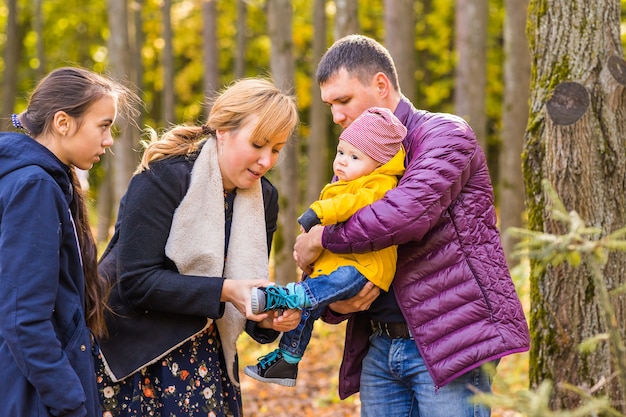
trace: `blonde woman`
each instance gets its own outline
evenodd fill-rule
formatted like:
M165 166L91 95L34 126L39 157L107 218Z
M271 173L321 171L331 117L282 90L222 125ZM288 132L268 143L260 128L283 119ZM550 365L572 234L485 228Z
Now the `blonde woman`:
M242 408L235 341L243 329L259 343L272 342L280 332L296 328L300 318L299 312L252 314L249 305L252 288L268 281L268 255L276 225L278 206L277 190L263 175L277 163L281 151L287 144L298 122L295 98L282 92L266 79L250 78L237 81L215 98L207 123L200 126L176 126L150 143L121 203L114 235L101 261L99 270L113 284L109 305L112 311L108 316L109 337L100 339L102 361L98 375L102 406L107 416L158 415L189 415L240 416Z

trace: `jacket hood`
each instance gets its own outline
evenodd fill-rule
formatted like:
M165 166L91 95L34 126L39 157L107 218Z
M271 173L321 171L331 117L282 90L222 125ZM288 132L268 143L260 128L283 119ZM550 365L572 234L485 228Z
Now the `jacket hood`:
M14 171L27 166L39 166L51 176L55 179L64 190L71 189L71 185L69 177L69 167L61 162L54 154L45 147L30 137L24 134L8 132L0 134L0 178Z
M373 173L389 175L400 176L404 173L405 169L404 163L406 155L403 145L398 152L386 163L377 168Z

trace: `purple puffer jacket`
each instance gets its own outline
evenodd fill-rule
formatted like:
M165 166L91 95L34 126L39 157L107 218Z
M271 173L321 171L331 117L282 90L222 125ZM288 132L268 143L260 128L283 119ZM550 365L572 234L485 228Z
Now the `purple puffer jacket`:
M335 253L365 252L399 244L397 270L392 286L401 309L436 387L441 387L457 377L489 361L529 349L529 331L522 307L507 267L497 227L492 187L484 155L471 129L463 119L449 114L440 114L417 110L403 97L394 113L409 130L403 143L407 152L406 171L396 189L389 190L384 198L360 210L347 223L325 227L322 240L323 246ZM341 366L339 393L342 399L359 391L359 384L362 360L367 351L371 330L366 314L360 313L349 317L343 361ZM329 310L323 320L336 323L346 318L335 316Z

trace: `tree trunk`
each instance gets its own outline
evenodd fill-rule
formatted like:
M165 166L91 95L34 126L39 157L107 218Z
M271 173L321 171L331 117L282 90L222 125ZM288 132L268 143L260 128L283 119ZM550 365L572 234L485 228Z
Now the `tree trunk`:
M124 152L120 157L120 161L115 160L117 156L106 154L101 163L102 168L105 173L102 182L97 190L97 226L95 238L99 246L106 244L110 238L110 229L116 217L119 201L126 188L126 184L139 159L135 157L135 150L140 148L140 130L144 126L145 108L137 108L139 113L136 120L131 123L118 119L117 124L123 132L122 140L128 142L124 145L131 148L123 150L124 143L119 145L120 153ZM126 19L129 23L129 30L132 35L128 37L129 49L128 63L130 70L125 76L131 83L138 95L143 91L143 65L141 57L141 50L144 43L143 22L141 14L143 0L136 0L129 4L128 12L132 19ZM115 53L111 58L112 62L119 59ZM117 78L121 75L123 71L117 71ZM140 129L135 129L129 128L132 124Z
M415 17L412 0L385 0L384 4L385 18L385 44L394 60L396 67L402 93L413 103L415 96L415 74L416 70L415 49L414 40L416 36L415 21Z
M204 25L202 34L203 38L204 64L204 91L205 97L212 99L219 88L219 71L218 67L219 59L217 35L217 13L216 2L211 0L202 2L202 12ZM210 112L210 106L206 106L205 115L207 119Z
M37 35L36 48L36 53L39 64L36 73L39 80L47 73L46 64L46 57L44 43L44 18L43 14L42 9L43 0L36 0L35 3L34 24L34 28Z
M499 203L500 213L500 228L504 232L511 227L522 227L524 204L524 185L521 167L521 155L528 118L528 108L530 75L530 56L528 50L528 42L526 36L526 26L528 6L528 0L505 0L504 43L504 84L502 122L502 149L500 153ZM511 256L515 242L507 233L502 233L502 243L509 265L513 265L514 261Z
M456 0L455 23L457 59L454 99L455 103L455 113L467 120L474 131L479 142L485 153L487 152L486 133L486 60L488 16L488 0Z
M174 72L173 40L171 22L171 10L172 0L162 0L162 6L161 6L163 21L162 19L164 45L162 58L163 76L163 116L165 124L172 124L176 123L175 107Z
M237 20L236 51L234 52L235 66L235 78L243 78L245 74L245 59L246 55L245 53L247 45L247 7L246 0L237 0Z
M626 92L626 68L620 36L620 0L599 0L595 2L580 0L531 0L529 10L529 37L532 67L530 121L526 136L523 162L529 225L531 229L549 232L562 232L560 225L548 219L540 182L545 178L552 184L567 209L577 211L587 224L611 232L626 224ZM534 387L547 378L557 383L568 382L580 387L592 387L603 377L609 378L613 371L608 345L602 345L592 353L581 353L576 349L581 341L605 331L589 268L584 263L578 268L563 265L542 271L534 262L531 266L531 324L530 380ZM612 253L603 271L607 287L612 290L626 283L626 258ZM570 409L579 403L578 398L570 392L560 391L555 394L551 404L555 408ZM624 392L614 379L603 390L624 413ZM626 322L624 297L615 300L615 310L619 324Z
M131 57L132 75L132 81L139 95L144 90L144 67L142 57L142 51L145 41L145 37L143 27L142 9L146 0L134 0L131 7L132 23L132 43L131 47L133 52ZM140 113L137 120L137 126L142 130L144 126L145 108L138 109ZM139 131L133 131L135 134L133 140L134 143L139 143Z
M113 187L113 182L107 178L105 178L98 188L97 204L96 208L97 214L97 226L95 239L99 247L104 247L110 238L110 227L113 223L112 221L114 192ZM111 170L113 163L112 159L113 155L109 153L105 155L100 163L104 172L108 174ZM106 175L108 178L110 175Z
M17 93L19 60L22 41L22 37L19 29L17 0L8 0L8 13L6 31L7 34L4 55L4 68L2 86L2 114L6 116L14 112L15 100ZM2 130L14 129L13 128L9 117L6 126L2 126Z
M295 239L298 230L297 223L298 192L297 171L297 145L292 137L289 142L281 152L283 159L275 168L278 178L277 188L280 194L280 209L278 221L278 239L274 239L275 245L274 257L275 265L275 280L282 284L293 281L297 278L296 267L292 256ZM292 92L294 88L295 66L293 55L292 22L293 7L290 0L268 0L268 30L271 42L271 69L274 80L279 88L286 92Z
M360 27L358 19L358 0L335 0L336 10L334 28L334 39L337 40L343 37L352 34L360 33Z
M322 188L332 177L332 171L328 163L329 154L328 119L328 111L322 100L319 86L313 75L311 85L310 132L307 147L307 182L305 202L307 206L318 199ZM325 8L326 0L314 0L313 5L313 25L314 29L313 40L313 53L312 62L318 63L326 49L326 19Z
M126 0L108 0L108 14L110 30L110 37L108 42L110 74L118 80L128 79L128 75L132 73L128 23L128 8ZM130 179L138 162L136 150L138 145L134 140L129 121L118 118L116 124L119 133L112 148L114 156L113 161L113 172L105 176L105 181L114 180L112 207L118 207L121 197L126 190Z

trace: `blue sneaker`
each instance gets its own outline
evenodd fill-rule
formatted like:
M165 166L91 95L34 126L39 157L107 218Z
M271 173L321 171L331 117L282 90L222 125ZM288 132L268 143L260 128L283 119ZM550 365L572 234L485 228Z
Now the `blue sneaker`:
M271 285L267 287L253 288L251 295L251 305L253 314L258 314L272 310L298 309L302 309L299 297L297 294L291 294L287 288L277 285Z
M295 387L298 370L298 363L292 364L285 361L279 349L277 349L264 356L259 358L259 364L245 367L244 372L247 375L259 381L269 383L273 383L284 386L291 387Z

